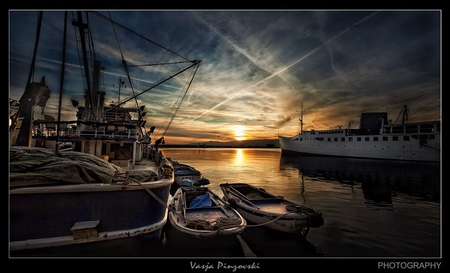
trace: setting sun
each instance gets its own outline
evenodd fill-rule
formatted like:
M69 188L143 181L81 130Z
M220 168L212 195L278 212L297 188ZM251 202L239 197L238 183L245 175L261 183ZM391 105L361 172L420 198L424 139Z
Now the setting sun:
M245 127L241 125L236 125L235 127L234 125L235 139L238 140L245 140L245 135L244 130L245 132Z

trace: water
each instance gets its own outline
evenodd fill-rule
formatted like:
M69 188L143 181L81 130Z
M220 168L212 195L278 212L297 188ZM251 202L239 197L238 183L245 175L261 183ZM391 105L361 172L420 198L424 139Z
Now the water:
M199 169L211 183L209 187L222 196L219 184L229 182L245 182L317 210L323 214L324 225L318 228L311 229L305 240L271 231L263 227L246 229L241 235L237 244L244 247L222 249L216 245L177 244L166 238L163 248L158 255L168 257L243 257L251 255L258 257L353 257L437 258L441 256L441 184L440 177L440 163L413 163L389 161L318 157L286 156L281 154L280 149L186 148L166 148L161 150L165 156Z

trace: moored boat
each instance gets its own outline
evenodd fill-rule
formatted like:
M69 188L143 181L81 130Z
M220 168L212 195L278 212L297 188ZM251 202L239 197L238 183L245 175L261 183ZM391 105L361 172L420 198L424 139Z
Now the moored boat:
M10 219L9 244L11 256L100 256L117 255L134 256L144 244L158 245L161 241L162 230L167 221L169 189L173 181L173 170L170 164L163 163L159 166L142 170L127 170L93 155L71 151L55 152L49 149L37 147L17 147L10 147L10 179L9 202ZM118 247L115 252L110 253L112 245Z
M263 188L258 188L246 183L221 183L220 187L224 194L223 198L243 216L248 222L264 226L285 233L299 235L304 237L308 234L310 227L314 228L322 226L324 222L321 214L313 209L304 206L267 192Z
M198 182L203 176L201 171L190 165L182 163L169 159L171 162L173 166L175 175L175 183L179 186L181 186L181 182L186 179L190 180L194 184Z
M291 137L279 136L279 143L283 154L290 154L294 153L327 156L381 159L412 161L422 161L439 162L441 158L441 150L440 139L441 125L440 121L406 122L395 124L388 121L387 112L376 112L372 113L362 113L359 129L350 129L351 121L347 129L339 127L335 129L323 130L314 130L304 131L301 129L299 133ZM408 109L405 105L401 112L407 113ZM300 119L302 129L302 116Z
M181 186L170 199L169 220L170 225L177 231L178 237L204 240L237 238L235 237L244 230L247 221L233 208L207 187L209 180L203 178L194 184L185 178Z

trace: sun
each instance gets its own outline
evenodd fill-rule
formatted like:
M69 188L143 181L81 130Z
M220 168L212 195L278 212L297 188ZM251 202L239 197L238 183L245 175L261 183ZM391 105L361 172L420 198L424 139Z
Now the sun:
M245 140L245 127L241 125L236 125L233 127L235 134L235 139L238 140Z

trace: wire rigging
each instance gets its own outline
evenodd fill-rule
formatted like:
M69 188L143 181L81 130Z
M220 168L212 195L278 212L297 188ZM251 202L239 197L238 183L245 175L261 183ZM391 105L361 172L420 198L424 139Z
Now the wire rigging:
M173 121L174 117L177 115L178 111L181 106L182 103L185 98L190 86L192 83L196 73L199 67L199 62L196 66L196 67L189 78L190 78L190 81L188 82L184 92L180 93L180 94L173 106L170 112L172 112L176 105L177 105L177 106L172 115L170 120L167 125L162 134L162 136L163 138L166 134ZM177 103L180 98L181 96L181 99L179 103L177 104ZM163 125L164 125L166 121L164 121ZM182 98L181 95L181 94L183 94Z
M189 59L157 43L134 31L123 25L99 13L100 12L90 11L94 14L106 20L111 22L111 23L120 27L124 29L153 44L173 54L177 55L177 56L186 60L189 61Z
M154 88L162 84L189 69L196 66L190 78L179 95L175 104L177 107L174 106L170 112L173 114L164 131L163 136L166 134L186 95L196 73L198 69L200 61L198 60L190 60L153 41L113 20L110 12L108 11L108 17L100 13L91 11L89 12L98 16L111 24L113 29L114 34L121 56L121 61L127 78L132 91L132 96L109 108L105 112L111 111L123 105L134 98L136 106L139 121L142 121L144 115L142 113L144 107L139 107L137 97ZM116 27L119 27L171 53L185 60L186 61L170 62L156 64L152 63L139 65L133 65L129 66L126 62L116 29ZM152 66L168 64L179 64L182 63L186 63L191 64L179 71L179 72L172 74L165 79L159 82L139 93L136 92L131 79L129 67L133 67ZM139 131L140 129L143 136L142 130L146 128L139 125ZM81 12L78 12L79 22L82 22L80 17ZM80 35L84 35L81 32L82 27L80 25ZM89 85L88 79L89 75L85 75ZM92 35L90 31L88 35Z
M131 79L129 71L127 65L126 61L123 54L122 48L121 48L117 33L116 32L110 12L108 11L109 17L110 15L110 20L114 33L119 49L121 55L122 61L123 66L129 83L131 89L133 94L133 98L135 99L135 103L138 114L139 121L141 121L142 117L141 110L138 103L135 93L133 85ZM140 127L139 125L139 130L141 130L141 134L143 134L141 125Z

